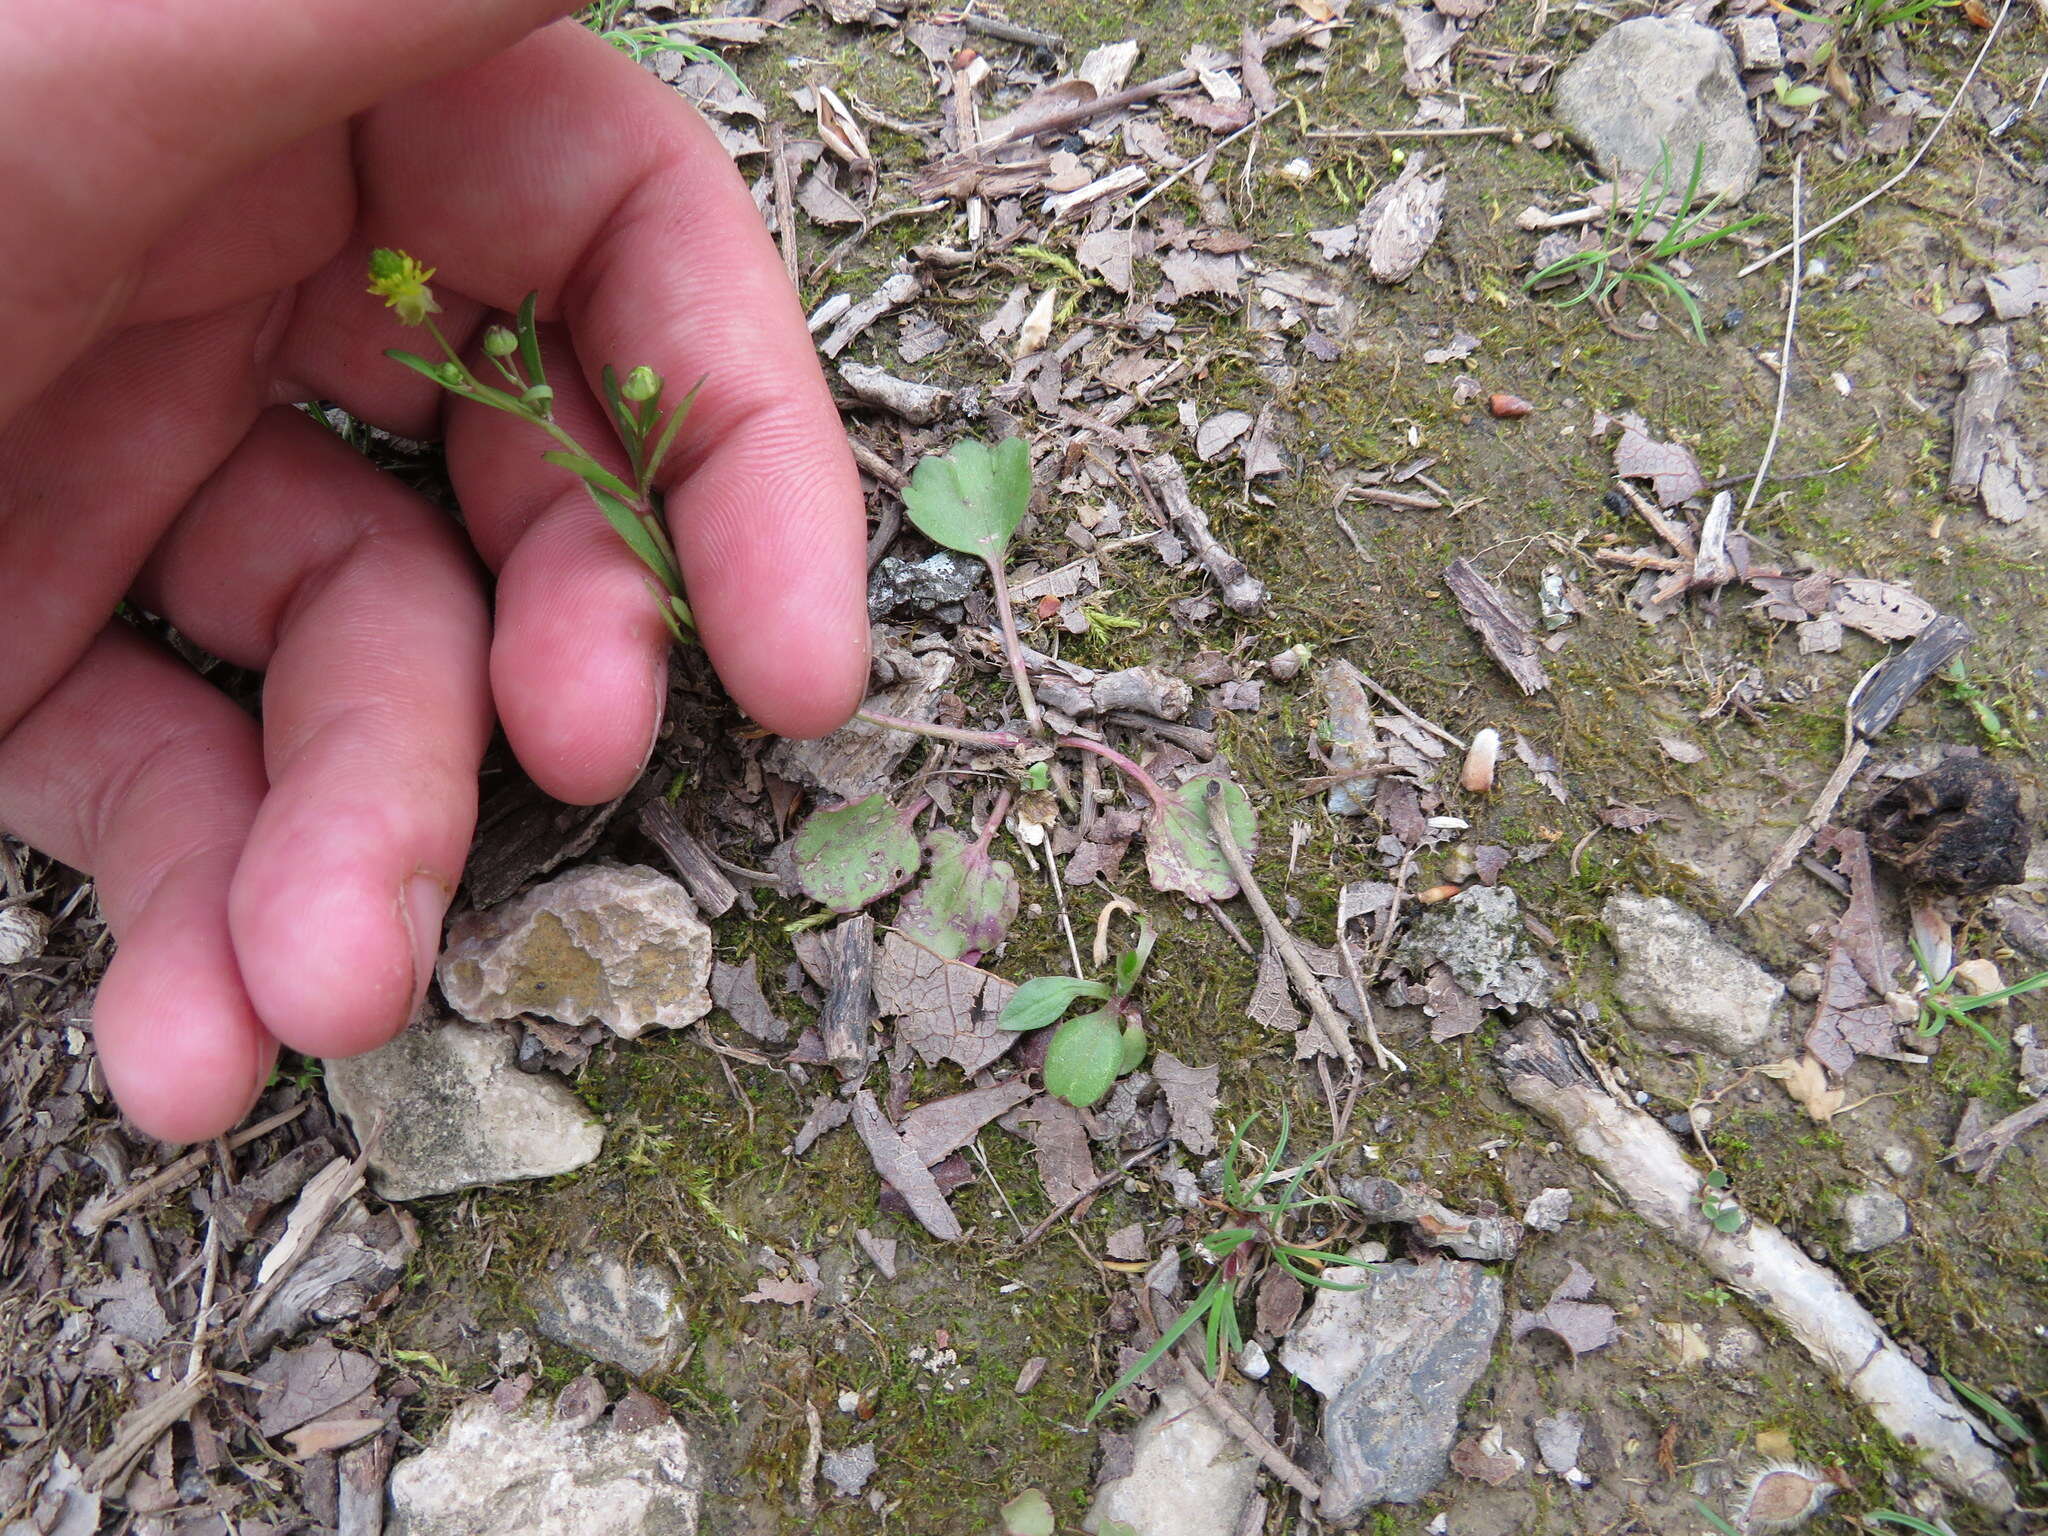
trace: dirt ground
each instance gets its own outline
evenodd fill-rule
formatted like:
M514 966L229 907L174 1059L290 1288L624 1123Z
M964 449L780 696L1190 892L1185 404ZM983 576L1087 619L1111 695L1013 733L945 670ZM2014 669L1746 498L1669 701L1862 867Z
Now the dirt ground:
M1676 896L1784 978L1823 963L1842 897L1802 868L1740 920L1727 915L1836 763L1849 690L1887 648L1862 634L1812 655L1739 584L1647 625L1626 600L1636 576L1595 556L1652 542L1635 513L1611 506L1613 441L1599 420L1631 411L1741 497L1773 427L1786 266L1735 275L1789 231L1791 138L1767 132L1757 228L1692 258L1704 341L1667 300L1653 330L1632 292L1609 317L1524 292L1535 238L1513 222L1530 203L1571 207L1596 180L1552 118L1540 60L1569 61L1626 9L1504 2L1477 24L1451 86L1469 121L1513 131L1425 143L1448 171L1442 231L1412 277L1387 287L1309 241L1399 172L1392 143L1309 134L1412 120L1394 20L1358 6L1311 73L1274 59L1286 108L1161 195L1146 216L1243 232L1255 256L1321 275L1340 295L1302 330L1264 331L1251 303L1207 294L1172 306L1180 378L1125 418L1180 457L1221 535L1274 594L1263 617L1175 609L1206 584L1139 549L1103 548L1085 635L1031 618L1025 639L1082 666L1184 668L1208 651L1250 664L1299 644L1350 661L1461 737L1487 725L1558 759L1558 794L1507 751L1495 793L1445 792L1463 843L1533 851L1506 873L1593 1045L1656 1116L1712 1102L1705 1140L1748 1211L1785 1229L1919 1358L2048 1434L2048 1150L2024 1139L1983 1182L1943 1162L1967 1101L2023 1108L2016 1054L1951 1027L1922 1064L1858 1061L1842 1114L1817 1124L1773 1081L1706 1054L1660 1051L1616 1008L1601 906L1623 889ZM876 1207L876 1174L850 1131L786 1154L815 1094L781 1070L720 1061L693 1031L602 1043L574 1073L575 1092L607 1125L604 1153L574 1175L415 1202L420 1244L395 1295L341 1334L407 1383L404 1434L425 1440L455 1401L498 1380L499 1334L534 1325L527 1287L559 1254L605 1245L682 1267L692 1344L681 1367L643 1385L701 1434L718 1470L707 1530L985 1532L1017 1492L1042 1489L1065 1530L1081 1528L1101 1454L1083 1415L1118 1369L1109 1319L1133 1269L1105 1258L1109 1233L1174 1213L1159 1171L1145 1164L1028 1248L1018 1237L1050 1210L1027 1142L991 1127L953 1206L969 1236L950 1246ZM1575 1192L1574 1219L1502 1268L1509 1311L1538 1309L1576 1263L1617 1313L1618 1340L1574 1359L1542 1337L1501 1340L1461 1415L1460 1438L1498 1424L1526 1451L1532 1422L1570 1408L1587 1419L1586 1488L1530 1468L1498 1488L1453 1472L1424 1502L1372 1511L1373 1532L1695 1532L1773 1454L1838 1472L1842 1490L1810 1528L1849 1531L1874 1510L1932 1511L1914 1462L1761 1313L1643 1225L1503 1089L1492 1059L1506 1021L1436 1044L1419 1008L1391 1006L1379 1025L1409 1071L1367 1074L1330 1170L1423 1182L1450 1207L1518 1212L1547 1186ZM1758 558L1898 583L1972 627L1967 673L2006 727L1996 742L1952 685L1936 682L1885 733L1846 807L1858 810L1884 767L1978 747L2039 796L2048 670L2041 517L2006 527L1942 497L1968 331L1942 321L1962 279L2048 246L2041 108L1994 141L1974 96L1904 183L1811 245L1774 479L1743 522ZM165 1153L124 1135L89 1065L85 998L110 945L75 877L24 856L23 879L57 921L43 959L10 972L0 1002L0 1341L0 1456L61 1442L82 1462L101 1447L150 1362L52 1380L45 1363L103 1257L66 1224L79 1207ZM1153 1046L1221 1073L1217 1124L1266 1146L1281 1110L1315 1142L1331 1122L1317 1077L1247 1011L1257 968L1204 913L1147 888L1136 866L1069 894L1084 935L1113 893L1144 905L1162 935L1144 992ZM1388 876L1377 817L1336 818L1300 783L1328 771L1315 748L1327 709L1311 668L1213 726L1261 816L1260 879L1303 936L1326 942L1344 883ZM870 108L880 210L905 204L925 146L886 120L932 124L945 112L924 59L897 31L803 12L729 61L794 136L816 130L788 93L825 82ZM1070 264L1075 224L935 273L921 305L949 342L909 367L886 321L845 356L996 400L1012 351L977 334L1019 283L1061 293L1053 345L1082 325L1125 326L1159 279L1143 260L1129 300ZM1144 80L1201 42L1235 53L1246 14L1221 0L1046 0L1010 14L1063 40L1057 55L983 36L997 105L1105 43L1137 38ZM1461 556L1530 606L1546 567L1570 580L1580 612L1541 656L1552 686L1526 698L1478 645L1443 581ZM805 302L868 294L914 246L962 243L957 205L879 225L819 272L851 230L797 220ZM743 770L732 718L685 659L671 736L651 771L685 808ZM1904 162L1864 141L1857 112L1830 98L1803 144L1807 224L1875 187ZM1236 454L1197 461L1181 408L1274 410L1288 468L1248 483ZM781 977L811 903L763 891L759 916L717 925L718 954ZM1958 9L1902 28L1905 55L1944 104L1984 36ZM1999 104L2026 104L2048 60L2041 14L2016 5L1981 77ZM812 1405L827 1448L875 1443L872 1494L802 1512ZM1026 878L1025 914L991 968L1011 980L1067 967L1048 891ZM1839 1202L1875 1178L1905 1197L1910 1234L1873 1252L1847 1252ZM1071 562L1070 507L1042 488L1011 563ZM2019 419L2046 454L2039 317L2014 325ZM750 1302L764 1251L815 1261L819 1295L799 1307ZM1965 901L1956 954L1997 960L2008 982L2043 969ZM1314 1431L1316 1399L1277 1370L1267 1383L1283 1445ZM1357 498L1380 474L1426 459L1426 510ZM1056 453L1070 428L1025 391L1000 409ZM988 665L957 688L974 723L1000 718L1005 679ZM191 1248L201 1219L174 1193L151 1208L159 1242ZM290 1063L258 1115L319 1096L320 1064ZM895 463L906 441L883 414L855 408L852 429ZM283 1465L259 1477L276 1530L302 1517ZM899 1277L881 1279L854 1241L856 1227L899 1239ZM1459 845L1440 842L1413 860L1411 891L1442 882ZM1286 1491L1269 1484L1266 1533L1313 1529ZM951 1066L912 1070L912 1103L966 1086ZM2048 1026L2047 993L2014 1000L1992 1027ZM543 1344L541 1386L567 1385L588 1362ZM1168 116L1168 140L1193 157L1221 136ZM636 832L612 830L595 852L652 859ZM1953 1499L1937 1507L1957 1533L1996 1528ZM1619 804L1657 813L1640 832L1602 821ZM1740 1356L1733 1369L1688 1357L1687 1339ZM1488 393L1521 396L1530 414L1496 419ZM945 619L907 616L906 633L953 633ZM1012 1386L1034 1356L1048 1363L1030 1392ZM1904 903L1888 888L1884 921L1903 933Z

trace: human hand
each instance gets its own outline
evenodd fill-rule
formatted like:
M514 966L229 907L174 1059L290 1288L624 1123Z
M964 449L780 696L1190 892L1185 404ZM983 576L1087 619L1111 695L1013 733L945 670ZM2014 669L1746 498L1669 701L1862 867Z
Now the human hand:
M136 1125L168 1140L194 1140L232 1126L265 1085L279 1042L321 1056L369 1050L401 1028L423 991L474 822L477 769L495 711L523 765L554 796L590 803L624 791L651 750L664 698L667 636L643 571L568 473L542 464L524 423L456 400L379 355L410 338L363 287L367 251L397 245L432 261L443 330L462 349L536 288L560 417L584 442L610 441L591 387L608 361L704 384L661 479L702 641L737 701L767 728L796 736L830 730L858 704L867 669L859 487L794 294L751 200L714 137L675 94L569 21L527 33L564 9L559 0L301 0L171 0L99 29L58 7L12 7L0 21L0 387L0 826L92 875L119 946L95 1000L95 1037L111 1089ZM464 529L371 467L291 404L314 398L406 437L444 436ZM112 614L125 596L226 661L265 672L262 724ZM491 614L477 557L497 577Z

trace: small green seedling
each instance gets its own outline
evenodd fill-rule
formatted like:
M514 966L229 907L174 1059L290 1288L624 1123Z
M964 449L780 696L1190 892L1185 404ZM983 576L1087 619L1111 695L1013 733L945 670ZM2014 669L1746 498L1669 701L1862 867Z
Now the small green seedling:
M991 857L990 843L1008 808L1008 795L1002 796L978 837L972 841L951 829L936 828L925 838L931 869L924 882L903 901L895 921L898 929L927 948L951 960L988 953L1000 943L1017 915L1020 901L1019 881L1011 863Z
M1196 775L1176 789L1167 789L1128 756L1084 737L1065 737L1057 744L1095 753L1132 779L1149 801L1145 824L1145 852L1149 877L1156 890L1181 893L1201 902L1225 901L1238 893L1238 882L1217 839L1208 811L1207 795L1214 784L1222 796L1227 823L1238 850L1248 862L1256 844L1257 820L1243 788L1220 771Z
M811 814L796 835L794 851L799 885L808 896L836 912L851 914L904 885L920 867L923 854L912 823L929 801L921 797L901 811L880 791L860 800Z
M1732 1234L1741 1228L1746 1218L1733 1193L1729 1176L1718 1167L1706 1175L1698 1197L1698 1205L1701 1215L1721 1234Z
M999 1017L1000 1027L1019 1032L1059 1024L1048 1046L1043 1075L1047 1092L1079 1108L1089 1108L1106 1096L1117 1080L1143 1063L1148 1044L1141 1013L1132 997L1157 938L1149 923L1143 923L1135 946L1119 954L1109 981L1062 976L1036 977L1021 984ZM1083 999L1101 1002L1102 1007L1066 1018L1069 1007Z
M715 51L679 33L673 24L646 23L635 25L621 25L630 0L598 0L577 14L580 23L638 64L658 53L673 54L690 62L714 65L738 84L742 83L730 64Z
M1581 287L1557 304L1561 309L1588 302L1612 323L1611 298L1625 284L1636 284L1678 300L1698 341L1705 342L1703 319L1696 299L1665 263L1685 253L1723 240L1757 223L1762 215L1752 215L1712 230L1700 231L1700 226L1719 204L1718 195L1695 209L1695 201L1704 167L1704 144L1695 148L1692 170L1661 233L1653 234L1652 225L1665 215L1665 206L1675 193L1669 146L1665 146L1656 169L1622 222L1610 217L1609 238L1591 249L1575 252L1529 275L1523 288L1535 289L1565 278L1579 278Z
M1998 1006L2013 998L2048 988L2048 971L2040 972L2012 985L1985 994L1971 995L1956 991L1956 970L1937 975L1938 967L1918 938L1909 942L1924 985L1916 1031L1923 1037L1937 1036L1952 1023L1969 1026L1995 1053L2004 1054L2009 1050L2007 1041L1973 1016L1977 1011Z
M1940 676L1951 697L1969 709L1990 746L1996 749L2017 750L2023 743L2006 725L2004 720L1983 690L1969 677L1963 660L1959 655Z
M974 438L959 442L948 455L927 455L918 462L902 495L909 520L934 543L983 560L991 573L1005 650L1021 705L1033 730L1042 720L1027 674L1010 598L1005 565L1006 549L1031 500L1031 471L1028 447L1022 439L1009 437L992 449Z
M1237 1314L1238 1300L1270 1262L1309 1287L1339 1291L1358 1290L1364 1286L1331 1281L1319 1272L1333 1255L1287 1238L1287 1225L1305 1211L1340 1203L1335 1197L1302 1195L1302 1185L1332 1151L1328 1145L1308 1155L1292 1170L1283 1166L1290 1128L1283 1108L1279 1142L1253 1175L1241 1176L1236 1163L1250 1122L1234 1135L1223 1156L1220 1202L1224 1209L1224 1226L1198 1239L1193 1250L1216 1264L1213 1275L1154 1345L1099 1396L1083 1422L1091 1422L1197 1325L1201 1325L1207 1373L1215 1378L1225 1357L1244 1344ZM1277 1187L1277 1196L1269 1198L1265 1191Z
M600 512L653 576L662 619L678 643L695 630L675 552L663 521L656 478L696 395L695 387L670 409L663 406L665 381L650 367L635 367L622 382L609 364L601 374L606 403L628 463L627 476L617 476L563 428L554 416L554 392L546 378L536 324L537 294L527 294L512 327L493 326L485 331L480 349L507 389L480 380L431 318L442 310L428 285L435 272L404 252L379 248L368 259L369 293L384 299L403 325L425 327L444 355L438 362L398 348L384 354L432 381L451 394L529 422L561 445L541 457L577 475Z

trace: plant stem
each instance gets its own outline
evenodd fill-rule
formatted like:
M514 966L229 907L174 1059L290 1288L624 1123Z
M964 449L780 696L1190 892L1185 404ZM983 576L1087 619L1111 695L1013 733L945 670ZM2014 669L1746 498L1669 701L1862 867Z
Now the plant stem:
M1003 644L1009 663L1014 683L1028 723L1034 732L1042 728L1043 718L1030 683L1010 598L1006 573L998 558L984 558L992 578Z
M923 722L863 709L856 712L855 718L885 729L897 730L963 745L999 750L1015 749L1026 744L1026 738L1013 732L984 732Z
M1080 737L1063 737L1057 739L1055 746L1084 750L1101 757L1136 782L1150 801L1154 810L1159 811L1167 801L1167 794L1150 775L1132 759L1104 744Z
M1012 795L1006 787L999 792L994 807L977 838L975 845L976 851L986 854L995 833L1000 827L1012 803Z

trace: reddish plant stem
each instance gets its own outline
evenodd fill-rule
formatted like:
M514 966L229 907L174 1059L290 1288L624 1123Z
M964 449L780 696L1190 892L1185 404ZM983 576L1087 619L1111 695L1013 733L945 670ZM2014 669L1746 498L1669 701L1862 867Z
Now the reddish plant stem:
M1042 728L1043 718L1031 686L1024 660L1022 647L1010 598L1006 570L997 558L986 558L985 562L991 574L1003 644L1017 692L1028 723L1034 732Z
M1078 737L1057 738L1056 746L1083 750L1099 756L1135 781L1151 802L1154 810L1159 810L1166 804L1167 794L1150 775L1134 761L1120 752L1101 743Z
M963 745L1008 750L1026 745L1026 738L1013 732L982 732L893 716L864 709L856 712L856 718L885 729L897 730Z
M1008 788L999 791L992 811L978 836L975 846L977 853L986 854L996 831L1001 825L1012 803L1012 797Z

